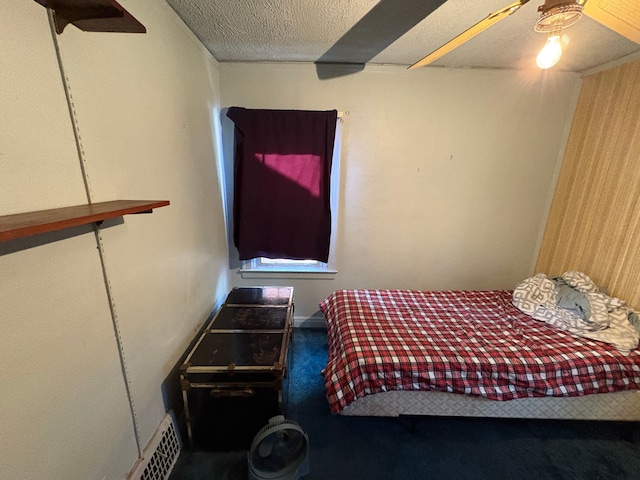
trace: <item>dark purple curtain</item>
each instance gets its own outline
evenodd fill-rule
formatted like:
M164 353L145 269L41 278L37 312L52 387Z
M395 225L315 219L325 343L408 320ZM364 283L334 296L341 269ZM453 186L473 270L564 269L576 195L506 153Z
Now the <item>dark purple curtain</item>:
M328 261L331 226L330 197L330 176L337 117L337 111L260 110L230 107L226 115L235 123L234 209L234 242L241 260L259 257L297 259L312 259L324 262Z

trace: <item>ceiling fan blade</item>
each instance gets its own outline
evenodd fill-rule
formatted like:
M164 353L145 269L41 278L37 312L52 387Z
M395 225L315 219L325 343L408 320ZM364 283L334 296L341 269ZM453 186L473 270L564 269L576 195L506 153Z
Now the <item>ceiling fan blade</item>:
M637 0L588 0L583 9L584 14L604 25L619 34L637 43L640 43L640 2Z
M428 55L409 67L410 70L419 68L429 64L453 50L464 43L508 16L515 12L530 0L519 0L498 11L492 13L485 18L463 32Z

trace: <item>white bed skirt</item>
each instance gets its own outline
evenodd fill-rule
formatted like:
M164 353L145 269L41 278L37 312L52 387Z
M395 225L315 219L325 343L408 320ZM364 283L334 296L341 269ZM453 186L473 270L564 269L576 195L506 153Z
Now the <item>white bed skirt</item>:
M357 400L342 410L341 415L356 416L377 416L396 417L402 415L445 416L515 418L626 421L640 421L640 389L620 392L587 395L578 397L550 397L526 398L503 401L489 400L485 398L435 391L389 391L366 396Z

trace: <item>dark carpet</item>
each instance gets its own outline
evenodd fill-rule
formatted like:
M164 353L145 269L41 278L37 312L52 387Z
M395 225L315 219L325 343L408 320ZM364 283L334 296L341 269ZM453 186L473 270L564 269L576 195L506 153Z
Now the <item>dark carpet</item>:
M381 479L488 479L575 479L606 480L640 479L640 424L625 422L550 421L444 417L398 418L345 417L330 415L320 370L326 365L327 353L326 331L313 329L294 329L285 405L287 418L299 423L308 434L310 443L310 471L305 480ZM185 447L169 480L245 480L248 476L246 451L213 452L190 451Z

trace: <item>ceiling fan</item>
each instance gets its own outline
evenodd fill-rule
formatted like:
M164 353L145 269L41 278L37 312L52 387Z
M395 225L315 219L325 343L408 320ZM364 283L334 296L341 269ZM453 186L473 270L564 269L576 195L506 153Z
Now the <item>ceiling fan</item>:
M535 31L548 34L547 41L536 60L537 65L541 68L550 68L558 62L562 54L562 49L560 40L563 29L575 24L584 14L606 26L621 35L635 42L640 44L640 0L546 0L538 9L541 14L534 27ZM530 0L519 0L501 9L492 13L428 55L409 67L409 69L414 69L428 65L508 16L514 13Z

